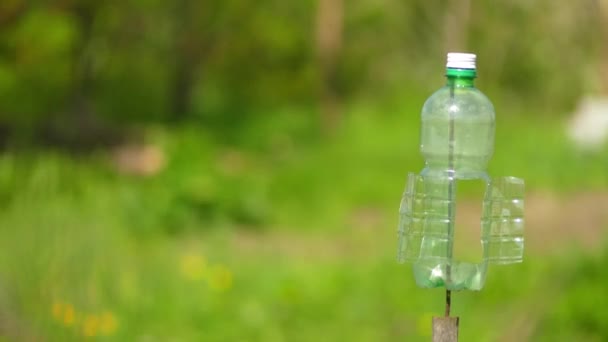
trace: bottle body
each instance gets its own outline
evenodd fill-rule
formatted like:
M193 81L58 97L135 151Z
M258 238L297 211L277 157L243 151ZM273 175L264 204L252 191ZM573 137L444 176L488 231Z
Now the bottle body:
M425 167L419 175L410 173L400 207L398 260L413 262L414 277L419 287L430 288L445 286L447 290L480 290L484 286L488 263L505 264L521 262L523 257L524 237L524 181L514 177L489 178L486 169L493 152L495 129L495 115L493 106L487 97L474 87L473 81L476 77L475 54L449 53L446 71L448 83L428 98L423 107L421 117L420 149L425 161ZM457 188L480 182L485 187L480 220L482 256L480 262L466 262L454 257L456 210Z
M473 86L473 78L464 78L448 77L448 83L428 98L423 107L421 115L421 126L420 149L425 161L425 166L420 175L423 183L422 197L426 203L419 208L423 213L427 232L435 232L422 238L420 242L420 259L413 266L416 283L422 287L431 287L444 286L450 290L480 290L485 283L487 263L476 264L453 260L454 238L456 215L456 196L458 180L471 180L480 179L489 185L490 179L486 171L487 165L493 153L495 129L495 115L493 105L487 97Z
M474 179L478 178L487 179L486 167L493 153L495 126L495 115L493 105L485 95L472 86L460 86L456 81L441 88L428 98L423 107L421 117L421 130L420 149L425 161L425 168L421 174L447 174L457 179Z

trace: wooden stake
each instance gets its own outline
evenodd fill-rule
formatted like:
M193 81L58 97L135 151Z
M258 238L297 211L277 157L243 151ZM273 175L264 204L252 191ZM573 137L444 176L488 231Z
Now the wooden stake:
M458 335L459 317L433 317L433 325L432 342L458 342Z

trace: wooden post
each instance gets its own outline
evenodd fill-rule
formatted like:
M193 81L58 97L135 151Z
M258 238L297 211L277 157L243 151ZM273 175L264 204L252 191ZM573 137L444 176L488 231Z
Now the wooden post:
M459 317L433 317L433 325L432 342L458 342L458 335Z

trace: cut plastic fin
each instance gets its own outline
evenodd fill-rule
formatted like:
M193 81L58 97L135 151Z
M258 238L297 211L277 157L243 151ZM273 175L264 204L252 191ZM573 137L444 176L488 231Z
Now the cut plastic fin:
M420 238L412 240L411 236L421 235L422 231L415 232L416 227L413 226L412 221L412 216L413 202L416 192L416 182L418 177L413 173L409 173L408 176L405 189L400 203L399 214L398 237L398 262L402 263L417 259L419 254ZM416 249L413 253L412 249Z
M488 190L489 191L483 205L482 230L482 243L484 247L484 255L489 263L500 264L520 263L523 259L524 245L524 180L512 176L493 179Z
M410 173L400 206L398 261L403 262L407 261L414 262L421 260L448 261L448 245L450 241L449 229L452 222L449 209L452 201L449 196L451 179L446 177L425 177Z

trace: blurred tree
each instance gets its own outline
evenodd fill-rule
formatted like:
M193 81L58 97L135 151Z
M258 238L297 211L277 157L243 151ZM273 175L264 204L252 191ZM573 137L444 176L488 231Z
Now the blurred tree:
M600 44L600 63L599 67L600 87L603 96L608 96L608 0L597 0L599 7L600 23L600 40L603 44Z
M322 128L330 132L340 124L342 105L358 97L376 101L395 98L404 102L413 100L402 96L403 91L424 93L436 86L438 79L429 76L443 64L445 50L464 49L479 53L483 86L497 103L540 113L567 113L586 88L590 79L597 80L599 67L604 89L608 89L608 50L606 43L607 20L606 0L586 0L582 2L542 0L533 2L517 0L507 2L438 0L399 2L391 0L352 0L307 0L292 2L277 0L178 0L170 2L159 0L75 0L39 1L8 0L0 2L0 136L10 134L12 141L60 143L64 146L92 146L111 143L121 139L121 127L133 124L180 122L188 121L202 123L205 130L220 137L238 137L264 114L272 120L287 108L303 108L302 114L317 104ZM293 120L312 128L313 116Z
M28 4L26 1L15 0L11 1L5 1L0 4L0 29L4 29L16 23L14 22L22 18L28 8Z
M194 88L204 74L206 63L214 48L221 36L221 31L217 29L222 24L217 22L222 19L221 12L222 2L203 0L178 0L173 2L171 13L171 20L173 28L172 36L173 44L172 54L175 58L172 64L172 76L170 93L171 99L171 119L175 121L182 121L192 114Z
M467 52L467 40L469 25L470 7L471 5L470 0L448 0L445 10L445 21L444 25L445 33L445 48L446 52L453 51L458 51Z
M13 1L5 1L0 4L0 37L5 36L7 31L17 25L18 21L22 19L27 12L28 7L28 3L24 1L15 0ZM3 64L7 64L6 61L11 56L7 48L7 44L0 44L0 78L3 83L10 83L10 80L14 74ZM10 135L10 126L7 122L7 117L10 116L9 112L9 108L0 108L0 146L4 147L7 143ZM8 78L9 82L6 82Z
M344 8L343 0L318 0L316 30L316 41L317 53L321 75L320 98L321 113L323 117L323 123L326 131L331 131L339 124L340 116L340 101L337 89L337 67L342 45Z
M18 19L3 27L1 33L2 55L0 59L0 98L2 102L2 123L8 129L13 140L31 140L39 136L33 132L38 131L43 122L48 122L50 116L56 115L65 104L64 99L68 86L72 62L71 53L72 45L76 37L76 30L69 16L64 12L55 8L49 8L34 2L29 2L26 10Z
M180 121L187 117L191 113L191 109L193 90L201 62L202 55L204 50L195 30L196 16L197 12L193 5L198 4L205 4L206 1L177 0L172 2L174 5L172 19L174 27L173 32L174 47L173 52L175 59L173 70L173 77L171 89L171 115L173 120Z
M50 123L47 127L47 137L53 142L73 147L79 145L95 145L107 138L107 130L97 115L93 101L95 81L95 77L93 69L93 57L92 42L94 38L94 24L99 8L99 2L91 0L68 0L63 2L63 7L73 16L78 34L72 46L72 66L69 99L65 114L60 116L60 119Z

